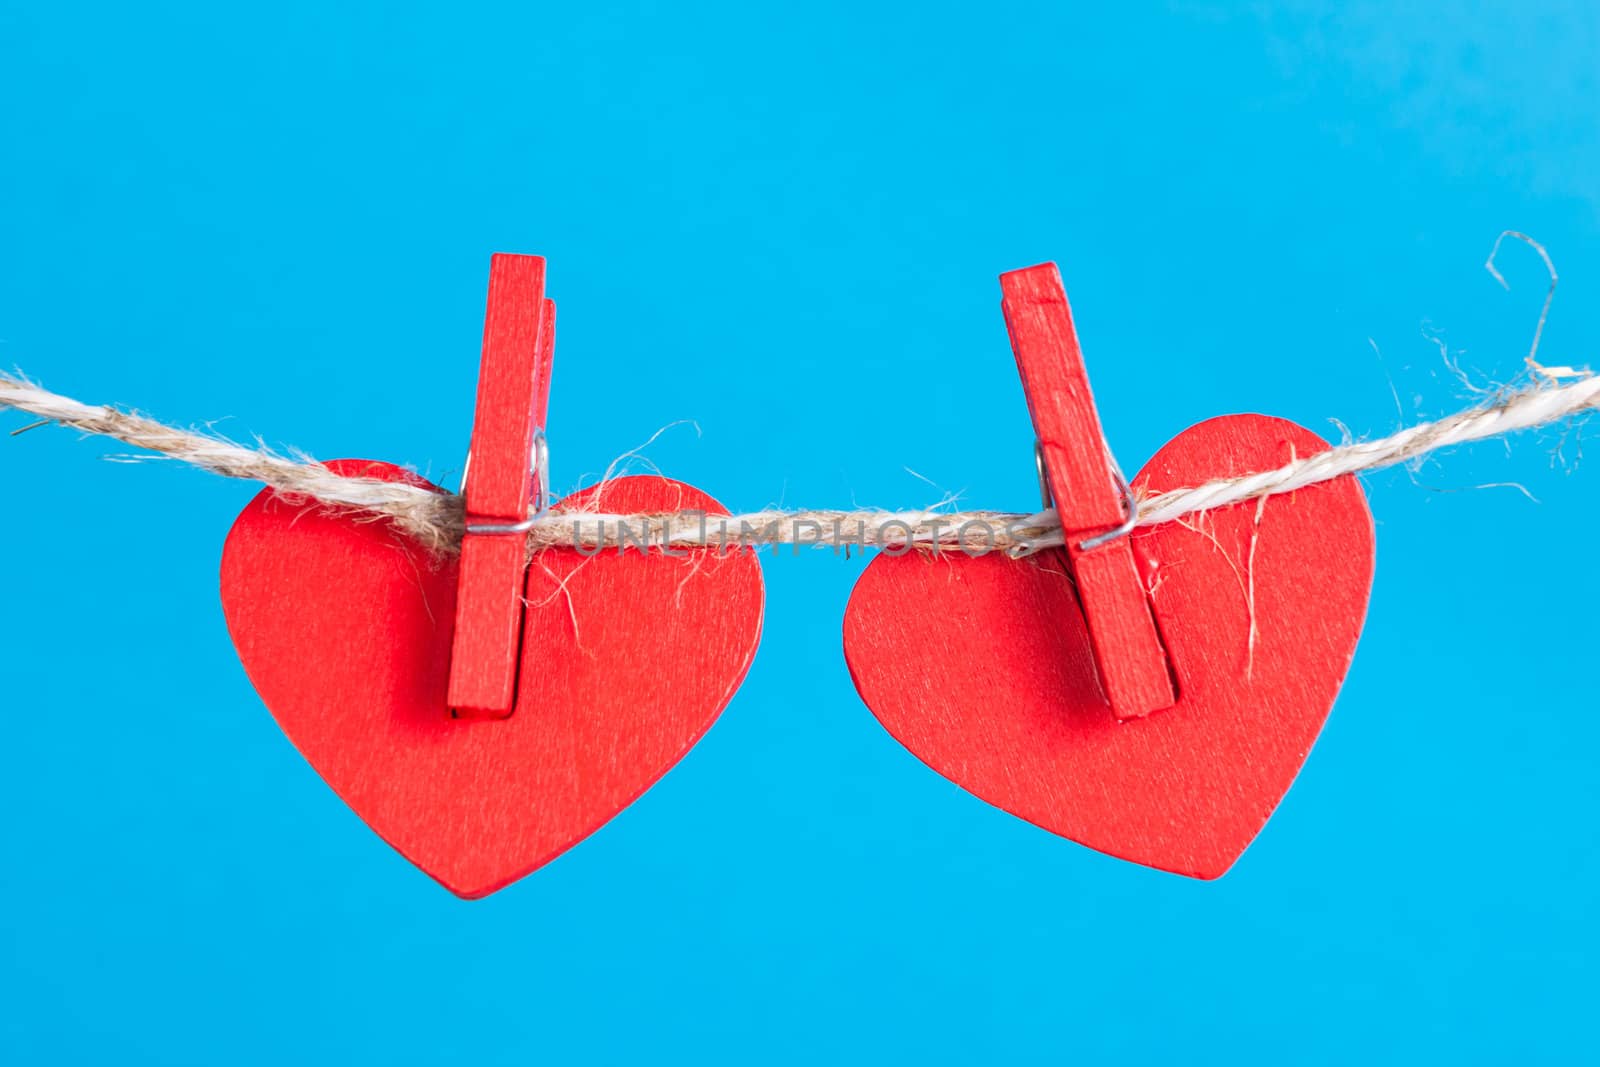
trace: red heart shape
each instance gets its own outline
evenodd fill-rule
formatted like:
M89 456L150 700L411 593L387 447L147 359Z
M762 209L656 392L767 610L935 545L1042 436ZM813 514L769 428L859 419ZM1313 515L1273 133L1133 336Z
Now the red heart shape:
M1359 638L1373 573L1373 524L1359 484L1347 478L1134 531L1133 545L1178 686L1178 703L1142 719L1118 723L1102 695L1075 590L1059 551L1014 561L1000 553L880 556L867 568L852 594L844 625L845 655L861 697L889 732L930 767L982 799L1050 831L1123 859L1203 879L1221 876L1253 840L1293 781L1330 710ZM1294 423L1258 416L1231 416L1200 423L1174 438L1147 464L1134 485L1155 492L1267 469L1328 448L1327 443Z
M541 866L603 825L671 768L710 727L743 679L758 644L764 598L759 565L752 551L673 553L545 551L530 566L517 708L507 720L453 720L446 699L456 591L456 561L431 555L388 525L286 502L269 489L247 506L229 534L222 561L222 598L230 631L249 678L285 733L334 791L382 838L451 891L468 899L485 896ZM558 509L631 513L695 509L725 514L718 502L690 486L657 477L625 477L565 499ZM328 465L339 472L429 484L389 464L342 460Z

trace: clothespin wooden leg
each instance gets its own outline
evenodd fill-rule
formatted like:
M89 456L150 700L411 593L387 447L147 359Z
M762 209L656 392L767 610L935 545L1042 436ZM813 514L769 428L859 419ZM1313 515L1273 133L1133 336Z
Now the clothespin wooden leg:
M1055 264L1045 264L1001 275L1003 310L1045 466L1045 473L1066 538L1066 553L1082 606L1102 687L1117 719L1133 719L1173 705L1176 697L1169 665L1129 543L1125 536L1085 550L1082 542L1121 525L1127 517L1125 487L1105 444L1066 296Z
M536 436L543 430L553 351L554 305L543 298L545 267L542 257L497 254L492 259L483 349L469 467L464 488L468 527L461 548L448 700L457 717L479 719L509 717L514 707L523 633L524 581L528 562L525 531L535 482L532 461Z

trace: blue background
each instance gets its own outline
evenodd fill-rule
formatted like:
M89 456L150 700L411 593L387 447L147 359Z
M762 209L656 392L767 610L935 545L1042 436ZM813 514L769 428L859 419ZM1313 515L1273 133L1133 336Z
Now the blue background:
M1111 445L1130 470L1189 422L1241 409L1288 416L1327 433L1379 434L1471 401L1429 331L1482 382L1518 374L1546 282L1536 256L1510 247L1507 294L1481 268L1497 232L1520 227L1548 243L1564 276L1541 354L1552 364L1592 361L1600 338L1600 16L1593 4L1290 5L1273 14L1198 3L1117 11L1067 5L562 5L430 10L407 4L49 5L0 5L0 358L61 391L312 451L405 461L454 485L470 426L488 255L498 249L546 254L562 321L551 421L558 487L573 487L674 419L649 458L732 505L925 505L949 489L974 506L1028 509L1036 499L1027 415L998 312L998 272L1050 258L1063 265ZM822 553L767 560L767 631L750 677L710 736L640 802L554 865L480 904L458 903L366 831L292 750L255 697L229 646L215 588L222 537L255 488L167 464L110 465L118 446L46 428L0 442L3 750L0 754L0 1058L12 1063L1024 1062L1538 1060L1592 1053L1599 727L1593 694L1600 472L1576 468L1580 439L1551 432L1462 450L1367 480L1381 545L1371 615L1347 687L1299 782L1254 847L1222 881L1202 884L1108 860L969 798L898 748L857 701L840 654L840 618L860 565Z

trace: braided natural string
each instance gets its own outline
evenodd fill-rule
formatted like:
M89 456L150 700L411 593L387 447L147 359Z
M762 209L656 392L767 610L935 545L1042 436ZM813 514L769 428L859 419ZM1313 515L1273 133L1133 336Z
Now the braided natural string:
M1063 544L1063 534L1052 510L1029 514L998 512L769 510L730 516L706 516L696 512L621 515L556 511L538 520L528 533L530 551L560 546L593 549L656 546L675 548L785 544L832 547L863 546L899 551L933 547L1005 551L1019 555ZM458 547L465 529L462 497L414 485L337 474L305 456L285 457L263 446L245 447L209 433L172 427L132 412L106 406L93 406L47 391L18 376L0 374L0 405L176 459L218 474L265 483L294 502L303 499L386 517L428 548L448 552ZM1404 463L1441 448L1556 423L1600 407L1600 377L1568 369L1547 370L1529 362L1536 374L1532 384L1435 422L1421 424L1380 439L1346 443L1270 470L1146 496L1137 501L1136 527L1171 521L1186 515L1301 489L1347 475Z

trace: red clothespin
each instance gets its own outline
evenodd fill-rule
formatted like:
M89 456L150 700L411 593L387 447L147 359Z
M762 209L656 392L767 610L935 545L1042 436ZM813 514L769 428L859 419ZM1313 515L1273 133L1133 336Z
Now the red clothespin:
M1048 263L1001 275L1003 310L1035 430L1047 484L1065 533L1067 558L1075 580L1103 690L1117 719L1134 719L1175 704L1173 677L1127 537L1098 540L1099 536L1121 528L1132 519L1132 497L1105 444L1064 290L1055 264Z
M530 525L530 499L535 517L548 503L548 475L542 445L552 366L555 305L544 297L545 262L542 257L496 254L492 259L475 419L465 483L466 527L460 554L457 599L447 701L456 717L470 719L506 718L513 711L523 635L524 581L528 561L525 534Z

